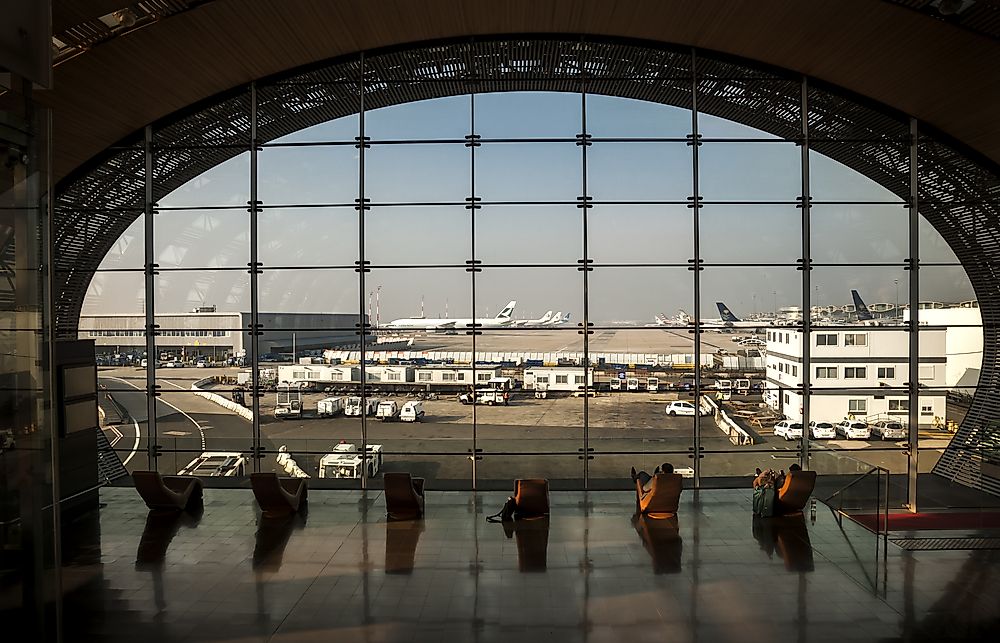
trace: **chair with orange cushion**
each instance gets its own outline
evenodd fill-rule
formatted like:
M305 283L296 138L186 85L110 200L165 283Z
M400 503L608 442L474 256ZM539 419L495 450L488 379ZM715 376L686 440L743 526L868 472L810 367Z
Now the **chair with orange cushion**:
M201 504L203 493L201 480L192 476L163 476L155 471L133 471L132 476L135 487L149 509L164 511L182 511L192 509Z
M252 490L256 500L262 511L266 516L285 515L294 513L305 507L307 500L307 489L306 480L301 478L279 478L276 473L262 472L251 474L250 479Z
M391 519L415 519L423 516L425 504L424 499L424 478L414 478L407 472L383 473L384 490L387 512L387 516Z
M549 515L549 487L547 479L517 479L515 483L515 490L516 518L538 518Z
M816 471L790 471L786 474L784 482L778 491L775 506L775 515L786 515L801 512L805 506L813 491L816 483Z
M678 512L679 500L683 485L683 476L676 473L658 473L649 482L650 487L647 491L640 481L636 480L636 491L637 513L656 519L671 517Z

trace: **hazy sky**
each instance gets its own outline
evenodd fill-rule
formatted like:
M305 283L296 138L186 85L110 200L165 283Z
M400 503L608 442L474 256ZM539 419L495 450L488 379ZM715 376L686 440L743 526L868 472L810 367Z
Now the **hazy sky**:
M427 317L470 315L472 282L464 262L474 256L489 266L476 275L476 315L495 315L508 300L518 300L515 318L536 317L548 310L570 311L579 319L583 306L583 274L575 266L583 256L583 211L574 204L583 191L582 148L571 142L486 143L475 149L475 192L484 202L563 201L552 205L485 204L472 221L464 200L472 192L471 151L461 143L389 144L378 141L462 139L470 130L470 98L466 96L401 105L367 113L366 193L374 205L366 215L367 293L381 286L381 320L418 315L423 298ZM596 266L588 277L592 320L650 320L655 313L693 312L693 273L685 267L693 255L693 211L682 204L692 192L692 148L681 142L598 142L587 148L587 190L597 203L588 213L589 254ZM714 301L723 300L740 316L801 302L801 274L793 264L801 252L801 212L793 203L800 190L800 148L752 129L707 115L698 118L704 137L742 138L741 142L707 142L700 147L700 192L706 201L785 202L781 203L709 203L701 210L702 315L717 317ZM361 296L354 264L359 256L358 213L351 207L358 193L358 150L351 145L264 149L260 154L259 197L268 208L259 218L260 306L264 311L356 312ZM244 153L195 179L161 200L160 207L228 206L232 209L162 211L156 216L155 253L162 270L155 299L159 314L212 304L229 311L249 310L248 155ZM900 262L908 256L906 208L888 191L844 166L815 153L810 157L812 199L879 202L874 205L814 205L811 222L813 262L835 264L813 269L813 304L848 304L852 287L861 291L868 303L906 301L907 273L901 267L847 265ZM480 95L475 98L475 130L484 138L573 138L582 128L580 95L524 93ZM126 232L105 259L88 293L84 312L141 312L144 303L142 219ZM596 137L684 137L692 127L690 111L624 99L588 96L587 129ZM963 270L955 264L921 270L921 300L958 301L974 297ZM344 142L358 135L357 116L298 131L281 142ZM921 223L921 260L957 264L955 257L932 227ZM610 203L606 201L678 201L672 205ZM677 264L673 267L639 267L634 264ZM719 264L785 264L723 266Z

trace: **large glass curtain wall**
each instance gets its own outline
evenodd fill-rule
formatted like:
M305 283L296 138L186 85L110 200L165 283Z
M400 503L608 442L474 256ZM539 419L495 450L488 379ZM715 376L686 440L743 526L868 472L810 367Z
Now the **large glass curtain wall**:
M512 477L547 477L556 487L603 488L627 486L629 467L650 469L665 460L687 470L695 485L742 484L757 465L784 468L794 462L846 476L880 465L898 477L898 503L914 500L916 473L928 471L947 442L952 413L975 392L976 378L949 383L947 333L982 334L976 314L907 324L922 301L974 299L965 272L946 242L920 214L920 136L919 124L851 104L801 78L787 78L686 53L665 55L656 79L638 71L595 80L585 58L542 79L525 72L509 87L476 75L445 80L420 70L354 61L341 75L308 74L252 85L214 108L228 115L212 149L178 143L188 122L147 129L143 140L119 152L144 191L143 211L105 260L92 285L84 313L143 313L143 327L107 328L107 332L144 336L144 381L107 380L106 385L146 411L134 414L137 438L116 445L133 466L175 472L203 451L241 454L248 470L280 470L285 451L314 479L338 443L381 446L381 471L410 470L438 488L507 487ZM384 423L371 416L275 421L280 365L322 354L345 367L310 389L303 402L307 413L328 396L424 401L425 417L419 424ZM166 385L166 362L202 360L236 367L206 370L215 394L244 397L253 420L233 419L184 386ZM809 421L835 423L854 418L922 428L891 439L814 436ZM462 405L456 396L495 377L511 377L516 386L507 400L474 394L476 404ZM174 313L214 305L218 321L206 332ZM173 184L179 166L228 160L183 186ZM670 106L637 99L642 82L669 88ZM776 435L775 424L782 416L806 425L804 440ZM325 483L376 487L382 480L362 465L357 477ZM865 297L876 321L859 316L850 291ZM495 320L508 300L517 300L511 322ZM178 336L203 332L207 335L179 350ZM192 432L173 408L202 420ZM558 312L569 319L563 323L530 322ZM238 335L244 339L245 355L228 350ZM728 309L744 321L719 323ZM700 404L706 414L683 415Z

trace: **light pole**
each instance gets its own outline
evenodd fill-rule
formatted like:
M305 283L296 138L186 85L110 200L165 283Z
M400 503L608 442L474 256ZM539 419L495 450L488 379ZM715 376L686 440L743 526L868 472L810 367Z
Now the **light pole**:
M898 286L899 280L894 278L895 296L894 313L894 317L898 319L899 318L898 297Z
M777 296L777 293L775 289L772 291L774 307L773 308L773 315L776 320L778 317Z

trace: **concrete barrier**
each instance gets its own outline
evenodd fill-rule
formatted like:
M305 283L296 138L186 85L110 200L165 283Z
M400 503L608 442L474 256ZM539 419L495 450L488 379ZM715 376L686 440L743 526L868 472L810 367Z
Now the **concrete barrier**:
M202 390L201 386L214 382L214 378L205 378L192 384L191 389L197 395L233 412L238 415L251 422L253 421L253 414L251 410L217 394Z
M706 395L702 397L713 411L713 415L720 430L727 435L731 443L738 446L754 445L754 438L734 421L720 406L717 401Z

